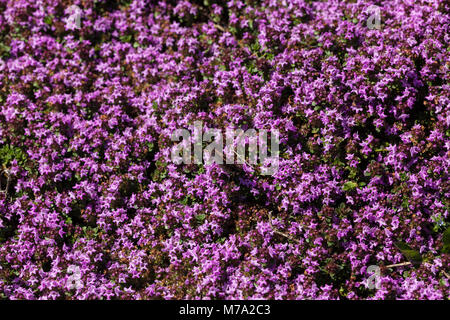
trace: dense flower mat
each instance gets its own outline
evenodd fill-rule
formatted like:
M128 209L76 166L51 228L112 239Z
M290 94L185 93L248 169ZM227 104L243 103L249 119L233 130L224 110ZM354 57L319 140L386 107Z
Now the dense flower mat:
M263 1L0 0L0 298L12 299L152 299L156 298L229 299L249 298L280 299L446 299L449 292L449 228L450 76L450 4L444 0L344 1L269 0ZM279 170L272 176L259 175L259 168L245 165L177 165L170 161L171 133L178 128L185 128L197 120L212 128L234 127L280 130ZM381 18L380 28L368 28L368 6L378 5ZM72 4L79 8L79 21L73 19ZM374 275L366 271L375 265ZM375 286L367 286L371 276Z

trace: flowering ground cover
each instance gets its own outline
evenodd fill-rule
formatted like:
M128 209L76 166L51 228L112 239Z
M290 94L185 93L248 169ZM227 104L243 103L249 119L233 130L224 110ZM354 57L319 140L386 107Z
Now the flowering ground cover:
M443 0L342 1L282 0L181 1L107 0L0 0L0 299L440 299L449 299L450 232L449 205L450 105L450 4ZM207 127L276 130L280 133L278 170L272 175L260 175L260 165L234 164L176 164L171 161L172 131L189 126L201 120ZM370 27L373 16L374 5L379 10L380 24Z

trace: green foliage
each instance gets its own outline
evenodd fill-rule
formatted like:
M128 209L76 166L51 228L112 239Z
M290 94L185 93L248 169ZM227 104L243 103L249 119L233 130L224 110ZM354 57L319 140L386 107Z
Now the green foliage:
M255 61L254 60L250 60L246 67L247 67L247 70L250 74L255 75L253 74L258 74L262 77L264 77L264 75L262 71L258 69L258 68Z
M119 0L119 5L126 7L127 7L134 1L132 0L121 0L120 2Z
M9 145L5 145L1 147L0 148L0 161L3 166L7 167L10 165L11 161L16 160L19 165L24 167L27 161L27 155L20 148Z
M187 195L179 202L183 205L187 206L191 206L196 203L200 203L199 202L197 199L190 195Z
M408 260L410 262L415 266L419 266L422 262L422 257L419 251L415 250L412 249L409 245L404 242L398 242L394 244L396 245L396 246L400 251Z
M153 151L155 147L154 143L150 142L148 142L147 145L148 152L153 152Z
M434 221L433 231L437 233L442 228L440 227L445 227L445 222L444 218L441 213L438 213L438 214L432 217L433 223Z
M52 25L53 19L54 18L50 15L49 15L44 18L44 22L48 25Z
M122 42L131 43L133 38L133 36L131 35L122 35L124 36L120 36L121 43Z
M443 246L442 253L449 254L450 254L450 227L449 227L444 231L443 238Z
M349 182L344 183L343 188L344 191L350 191L356 188L358 185L357 183L352 181L347 181Z
M10 52L11 48L12 47L8 46L2 42L0 42L0 57L5 57L5 58L9 57Z
M206 218L206 215L204 214L198 214L200 215L196 215L196 220L198 224L203 224Z
M166 169L167 165L167 164L159 160L157 160L156 163L156 167L152 175L152 180L156 182L159 182L163 180L167 177L168 173Z
M250 45L250 48L253 53L258 54L261 48L260 44L258 43L260 42L254 42L254 43Z

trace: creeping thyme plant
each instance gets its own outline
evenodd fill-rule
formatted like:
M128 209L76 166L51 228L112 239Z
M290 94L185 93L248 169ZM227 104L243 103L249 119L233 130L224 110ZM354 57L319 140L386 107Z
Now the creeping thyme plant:
M0 299L449 299L450 252L449 183L450 149L450 3L443 0L342 1L284 0L181 0L0 0ZM239 164L176 164L170 161L172 130L189 127L196 120L212 128L250 128L280 131L279 169L272 175L260 175L258 169ZM369 6L379 7L379 27L368 28ZM375 289L367 285L369 265L380 268Z

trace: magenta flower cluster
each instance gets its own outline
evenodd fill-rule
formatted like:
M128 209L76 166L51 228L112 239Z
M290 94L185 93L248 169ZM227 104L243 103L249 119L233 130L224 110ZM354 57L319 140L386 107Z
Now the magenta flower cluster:
M444 0L341 1L283 0L181 0L0 0L0 299L448 299L450 255L442 250L444 230L449 226L450 106L450 4ZM172 131L192 125L197 120L212 128L272 129L280 131L279 169L272 177L259 174L260 167L243 164L174 164L170 159ZM366 286L369 265L380 267L376 289ZM370 6L379 6L380 27L369 28ZM414 261L404 252L420 256L421 264ZM411 248L402 253L399 242Z

